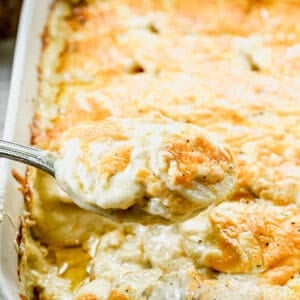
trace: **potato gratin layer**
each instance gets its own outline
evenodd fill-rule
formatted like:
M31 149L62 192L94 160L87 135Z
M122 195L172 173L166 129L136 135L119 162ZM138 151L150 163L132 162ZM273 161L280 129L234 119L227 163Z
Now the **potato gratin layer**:
M300 3L296 1L210 1L198 0L172 1L154 0L56 1L53 5L43 39L44 46L40 66L40 84L33 129L33 145L53 151L60 149L62 133L70 127L84 122L99 121L111 116L129 118L144 117L155 111L175 121L197 125L216 135L230 147L238 170L237 187L230 199L207 209L191 220L169 226L117 225L98 215L79 209L57 186L54 180L40 171L29 169L25 194L27 211L23 219L20 266L20 276L28 299L124 300L131 299L202 299L300 299L300 29Z

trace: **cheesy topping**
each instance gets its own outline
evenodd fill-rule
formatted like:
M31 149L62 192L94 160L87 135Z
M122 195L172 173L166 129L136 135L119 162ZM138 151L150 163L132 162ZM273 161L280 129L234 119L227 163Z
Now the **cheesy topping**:
M59 184L84 209L86 204L104 209L118 209L125 210L133 206L151 215L158 216L173 221L182 220L192 216L198 211L205 208L210 204L222 201L232 192L235 182L235 171L232 157L228 149L203 129L190 124L178 123L165 119L151 121L146 119L122 119L110 118L99 123L85 124L69 129L64 135L61 151L55 163L55 174ZM128 211L123 215L129 219L132 212ZM143 224L142 214L140 220Z

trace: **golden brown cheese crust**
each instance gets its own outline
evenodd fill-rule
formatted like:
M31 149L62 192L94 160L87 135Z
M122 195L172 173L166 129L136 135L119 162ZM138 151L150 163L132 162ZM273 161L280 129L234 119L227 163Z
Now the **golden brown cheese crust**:
M215 208L207 215L201 215L190 221L185 222L182 226L182 231L186 254L197 258L200 263L219 271L226 273L262 273L262 278L272 284L284 284L293 276L299 272L299 236L300 232L299 213L299 208L295 206L278 207L264 201L256 201L250 203L234 202L221 204ZM198 229L205 224L207 224L206 230L202 232Z
M129 147L122 147L118 149L116 149L115 153L113 153L102 156L97 167L97 173L107 181L111 177L117 172L122 172L128 165L130 161L131 151L131 147L127 146Z
M209 183L216 183L224 179L225 175L222 169L218 173L217 166L218 163L222 168L226 163L230 163L230 155L228 155L223 151L214 146L207 140L202 137L197 137L183 141L181 136L175 136L170 139L170 143L168 140L165 150L168 154L168 163L175 161L178 166L178 171L175 175L173 182L177 185L182 185L188 188L192 188L192 182L196 176L200 177L202 181ZM197 165L205 163L205 170L203 170L203 174L198 174Z
M193 123L213 132L228 144L234 155L238 168L238 187L231 200L212 209L179 227L165 228L116 228L99 217L75 208L67 197L59 192L51 179L34 170L27 180L33 193L27 206L30 216L24 238L23 281L29 296L37 289L42 297L58 299L69 296L105 299L112 295L124 295L130 299L173 299L174 291L183 298L190 295L197 299L298 299L300 294L299 261L299 240L300 120L299 80L300 72L300 1L164 1L112 0L108 1L73 1L73 5L65 1L56 1L49 18L40 68L40 87L33 129L33 142L36 146L51 150L59 149L61 135L69 127L83 122L103 120L109 116L126 117L141 117L155 110L176 121ZM74 269L69 265L66 272L57 258L46 253L55 246L55 254L70 246L76 246L89 254L88 272L83 273L84 284L73 280Z

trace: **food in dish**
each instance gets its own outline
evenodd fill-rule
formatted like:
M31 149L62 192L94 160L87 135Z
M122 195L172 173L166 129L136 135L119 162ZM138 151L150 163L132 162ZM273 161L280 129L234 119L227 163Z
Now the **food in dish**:
M144 118L155 111L174 121L198 126L214 134L230 148L238 170L236 188L230 197L218 205L205 209L193 219L169 226L148 226L129 224L116 224L100 216L78 208L56 184L54 179L37 170L29 168L25 187L26 213L23 218L20 267L21 280L27 298L62 299L216 299L300 299L299 195L300 169L299 155L300 95L299 79L300 5L297 1L134 1L118 0L96 1L54 1L43 39L44 43L40 66L40 85L34 120L32 141L35 146L57 152L62 144L62 136L70 127L109 118Z

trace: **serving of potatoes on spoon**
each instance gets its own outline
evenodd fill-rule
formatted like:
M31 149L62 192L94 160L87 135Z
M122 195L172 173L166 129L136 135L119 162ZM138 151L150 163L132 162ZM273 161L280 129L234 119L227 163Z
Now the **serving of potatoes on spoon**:
M57 154L0 141L0 156L6 157L33 165L46 171L55 177L59 186L67 193L76 204L84 209L94 212L118 222L135 222L143 224L167 224L184 221L196 215L211 204L218 203L227 198L233 190L236 182L236 171L231 153L226 146L205 130L194 125L174 122L164 118L141 118L131 119L109 118L100 122L82 124L70 128L64 133L61 146ZM7 153L8 146L15 149L14 145L28 149L33 149L31 155L22 153L13 153L12 149Z

